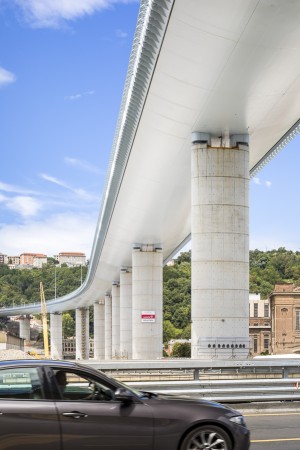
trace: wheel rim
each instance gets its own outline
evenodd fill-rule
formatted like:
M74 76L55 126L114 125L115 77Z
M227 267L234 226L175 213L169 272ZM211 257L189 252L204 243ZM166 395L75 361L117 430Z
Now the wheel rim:
M202 430L193 436L192 436L188 445L187 450L227 450L228 448L226 443L224 439L220 434L215 431L209 430Z

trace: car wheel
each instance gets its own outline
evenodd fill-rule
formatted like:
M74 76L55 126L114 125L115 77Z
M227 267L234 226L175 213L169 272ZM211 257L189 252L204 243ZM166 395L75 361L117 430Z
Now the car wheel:
M188 434L184 439L180 448L180 450L209 450L232 450L232 446L231 441L227 433L222 429L216 426L210 425L204 425L195 429Z

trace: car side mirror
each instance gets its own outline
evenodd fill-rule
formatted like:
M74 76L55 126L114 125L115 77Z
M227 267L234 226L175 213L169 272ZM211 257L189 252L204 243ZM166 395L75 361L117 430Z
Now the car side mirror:
M115 399L122 402L128 402L126 403L132 402L134 397L133 393L129 390L125 388L119 388L115 391L114 395Z

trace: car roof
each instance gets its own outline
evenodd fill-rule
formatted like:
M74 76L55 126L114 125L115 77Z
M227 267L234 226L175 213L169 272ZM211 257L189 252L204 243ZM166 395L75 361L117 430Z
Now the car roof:
M18 366L30 365L41 366L49 365L53 366L53 365L57 366L66 367L77 367L79 366L76 362L70 361L55 360L33 359L16 359L14 360L1 360L0 363L0 368L8 365L11 366L11 365Z

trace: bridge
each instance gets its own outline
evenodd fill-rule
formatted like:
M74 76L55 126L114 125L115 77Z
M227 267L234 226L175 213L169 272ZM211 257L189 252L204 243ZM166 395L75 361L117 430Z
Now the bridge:
M61 353L61 311L76 309L77 358L85 359L88 349L88 307L95 304L95 357L108 359L126 354L129 359L155 359L161 355L162 329L162 268L187 242L192 241L192 358L245 358L249 351L248 316L248 243L249 237L248 214L248 192L249 174L254 175L299 132L300 76L300 3L292 0L247 0L240 2L233 0L142 0L136 29L103 198L93 244L88 275L82 286L73 293L47 302L47 309L51 314L51 337L54 356ZM0 309L0 316L24 315L22 333L28 334L28 314L40 313L39 303L20 307Z

